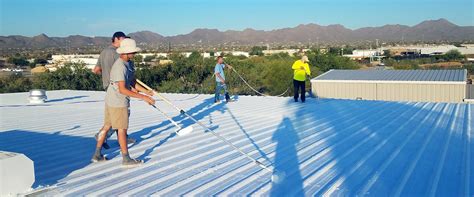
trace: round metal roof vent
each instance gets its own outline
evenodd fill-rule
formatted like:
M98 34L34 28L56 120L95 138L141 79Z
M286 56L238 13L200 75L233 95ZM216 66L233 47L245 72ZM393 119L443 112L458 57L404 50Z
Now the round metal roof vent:
M43 103L47 100L46 91L41 89L32 89L34 90L30 90L29 101L34 104Z

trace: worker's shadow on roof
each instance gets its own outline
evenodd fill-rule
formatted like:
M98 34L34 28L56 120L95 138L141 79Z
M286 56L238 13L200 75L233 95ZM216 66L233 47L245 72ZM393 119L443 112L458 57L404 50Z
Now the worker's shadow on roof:
M34 162L35 182L33 188L40 186L52 185L76 170L81 169L90 164L90 160L95 146L95 141L90 138L59 134L62 132L48 133L24 130L9 130L11 131L0 132L0 150L5 151L20 153L24 154Z
M300 141L300 138L292 122L288 117L284 117L274 133L273 132L272 140L276 142L276 146L274 162L274 173L279 171L279 174L284 174L284 177L279 177L283 180L277 183L272 181L272 187L270 192L270 196L287 196L288 192L297 191L297 193L294 193L290 196L304 196L303 192L303 183L300 171L299 163L299 159L297 153L297 145Z
M429 117L433 107L431 103L410 103L377 101L331 100L324 99L319 101L315 100L307 100L306 104L296 103L287 105L295 106L290 111L291 122L296 128L294 129L300 138L300 142L296 147L299 156L293 160L299 162L292 164L292 160L285 162L280 162L278 157L279 151L277 146L275 162L276 169L282 171L288 170L286 176L292 181L291 174L297 173L296 177L302 177L305 182L304 188L290 184L288 197L301 192L314 196L340 194L349 196L364 195L368 194L378 196L394 192L397 188L393 180L403 179L403 171L396 166L397 173L393 173L393 169L385 170L384 174L380 171L381 166L391 154L404 154L400 157L405 159L398 161L403 163L415 155L408 148L403 152L395 151L404 139L414 135L422 139L425 133L433 128L437 116L449 117L450 112L446 113L434 113ZM411 117L419 117L421 122L415 121L410 123ZM273 184L272 190L279 191L281 186ZM279 169L279 166L291 166L293 169ZM439 104L437 111L442 111L445 104ZM449 127L453 123L451 119L445 127ZM291 129L287 128L284 132L291 133ZM367 180L376 180L369 184ZM292 146L292 143L287 143L287 146ZM430 121L421 121L421 119ZM280 125L289 125L281 123Z

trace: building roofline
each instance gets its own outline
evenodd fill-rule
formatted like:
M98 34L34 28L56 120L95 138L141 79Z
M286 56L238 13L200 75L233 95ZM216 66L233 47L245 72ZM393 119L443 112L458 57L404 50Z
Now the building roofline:
M417 80L382 80L378 79L374 80L366 79L347 79L349 80L341 79L319 79L321 78L328 74L329 74L334 71L355 71L353 72L362 71L368 71L366 70L348 70L344 69L340 70L334 69L332 69L310 80L312 82L340 82L347 83L351 82L352 83L356 82L357 83L403 83L414 84L414 83L418 84L422 83L427 84L466 84L467 82L467 73L468 75L467 69L462 69L463 72L463 80L448 81L436 80L427 80L423 81ZM453 71L453 69L448 69L450 70L442 70L445 71ZM433 70L424 70L427 71L435 71ZM378 71L374 70L372 71L376 72ZM394 71L396 70L392 70L390 71Z
M382 84L380 83L391 84L434 84L453 85L457 85L468 84L464 81L395 81L375 80L326 80L312 79L311 82L315 82L332 83L377 83Z

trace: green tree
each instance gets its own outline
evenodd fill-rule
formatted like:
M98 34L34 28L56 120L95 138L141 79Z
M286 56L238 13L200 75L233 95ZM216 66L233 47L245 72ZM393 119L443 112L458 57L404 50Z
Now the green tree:
M340 57L341 53L341 48L339 47L330 47L328 51L328 54L333 55L339 55ZM351 52L352 54L352 51Z
M145 62L152 62L156 57L156 55L150 55L152 56L147 56L142 60Z
M138 54L135 54L132 60L136 66L142 66L143 64L143 56Z
M54 72L43 73L39 74L33 78L33 87L36 88L51 90L69 89L74 90L102 90L102 83L100 77L92 72L91 70L86 68L84 64L80 63L69 63L60 68L59 68Z
M49 62L45 59L41 58L36 58L33 63L36 64L40 64L44 65L48 63Z
M279 60L277 59L266 62L265 71L264 69L263 75L264 81L263 79L264 90L268 90L269 95L273 95L282 94L285 90L290 89L285 96L290 95L293 90L290 88L292 84L293 74L291 67L293 63L293 59L288 57Z
M249 54L250 55L262 56L264 55L263 50L266 50L266 47L264 46L253 46L250 51Z
M360 69L359 65L355 62L346 57L343 57L336 55L328 53L329 54L319 54L310 53L308 56L311 65L318 68L321 72L325 72L330 70L333 69Z
M472 64L467 64L463 65L463 69L467 69L467 70L470 75L474 75L474 63L470 63Z
M193 51L188 58L188 62L191 64L197 65L198 64L202 64L203 56L197 51Z
M390 50L383 50L383 55L388 59L392 57Z
M4 77L0 78L0 93L22 92L26 92L30 90L32 86L32 83L30 79L25 77L20 73L13 73L6 77Z
M217 64L215 58L203 58L198 52L194 52L187 58L181 54L177 53L169 55L169 59L173 61L171 64L152 67L140 67L135 71L136 78L141 80L147 84L161 92L192 93L213 93L215 86L214 66ZM294 57L284 53L267 56L254 56L249 58L241 57L237 57L229 55L225 57L226 63L231 64L246 81L254 88L260 92L267 94L274 95L280 94L290 87L286 95L291 95L292 91L291 85L293 72L290 66L300 57ZM6 81L18 81L5 88L5 79L0 85L1 91L5 92L12 91L26 91L30 88L39 88L51 90L63 89L86 90L101 90L102 88L100 77L94 74L82 64L68 64L54 72L48 73L42 73L29 78L21 76L14 80L10 79ZM313 77L330 69L355 69L359 68L357 64L347 58L331 54L325 55L312 52L308 52L308 56L310 60L310 64ZM252 95L257 94L250 88L239 78L237 74L230 70L226 70L226 78L231 94Z
M13 56L15 57L11 57L7 59L7 62L15 65L16 66L26 66L30 63L25 59L27 58L20 56Z
M451 50L447 52L443 55L444 59L448 61L461 60L465 58L458 50L454 49L452 50Z

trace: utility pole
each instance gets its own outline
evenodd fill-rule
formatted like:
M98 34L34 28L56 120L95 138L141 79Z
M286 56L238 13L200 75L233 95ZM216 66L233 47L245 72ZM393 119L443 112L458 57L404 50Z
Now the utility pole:
M370 40L369 42L369 50L368 54L370 58L369 57L369 62L372 63L373 62L372 47Z
M379 39L376 39L376 45L377 55L379 55L381 53L379 47Z

